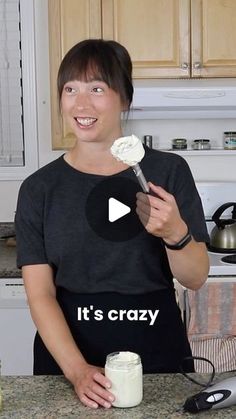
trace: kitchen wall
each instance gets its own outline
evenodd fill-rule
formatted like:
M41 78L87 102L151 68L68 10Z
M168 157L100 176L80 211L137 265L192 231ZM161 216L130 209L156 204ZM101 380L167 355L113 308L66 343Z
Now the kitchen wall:
M50 97L49 74L47 16L47 0L35 1L36 40L37 96L38 132L39 165L43 166L63 153L51 150L50 113ZM197 138L210 138L214 144L222 142L223 131L232 130L236 131L236 121L231 119L217 119L211 120L203 119L201 120L137 120L127 122L124 128L124 133L130 133L132 132L141 137L146 134L153 134L154 148L162 148L170 145L171 138L183 137L189 140ZM195 155L186 157L196 181L229 181L236 180L236 154L228 155L222 156ZM17 196L21 181L0 181L0 196L2 197L0 203L0 221L13 221L16 204Z
M124 131L133 132L142 138L145 134L153 135L153 147L158 149L171 148L171 140L174 138L187 138L189 148L193 140L199 138L208 138L211 140L212 148L221 146L223 143L223 131L236 131L236 119L217 119L175 120L150 120L146 121L140 120L129 121ZM193 151L191 155L185 154L183 150L182 155L187 160L196 181L236 181L236 156L235 152L219 155L214 155L210 151L208 155L203 151L202 153Z
M223 146L223 131L236 131L236 119L178 119L161 119L159 120L135 120L127 122L128 128L136 132L141 137L144 135L149 134L153 135L154 147L159 149L171 148L171 140L174 138L186 138L188 141L188 147L190 148L193 140L199 138L210 138L212 148Z

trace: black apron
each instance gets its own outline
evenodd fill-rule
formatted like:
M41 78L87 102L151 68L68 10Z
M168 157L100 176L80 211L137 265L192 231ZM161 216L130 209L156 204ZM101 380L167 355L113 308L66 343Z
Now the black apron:
M62 288L57 288L57 299L66 319L76 343L88 363L94 365L104 367L107 354L117 351L130 351L138 353L141 357L144 373L175 373L180 372L180 366L184 366L184 371L189 372L194 371L193 361L183 361L185 357L191 356L191 351L184 326L182 322L180 310L176 303L174 290L166 289L151 293L139 295L123 295L116 293L77 294L68 291ZM34 375L54 375L63 373L48 351L37 332L34 343ZM152 326L151 319L147 310L160 310Z

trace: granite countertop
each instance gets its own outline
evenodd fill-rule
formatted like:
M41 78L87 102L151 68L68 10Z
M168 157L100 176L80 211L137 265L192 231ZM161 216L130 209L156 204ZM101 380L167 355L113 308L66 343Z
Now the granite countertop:
M0 240L0 278L16 278L21 277L21 270L17 268L16 263L16 247L8 247L6 244L5 240Z
M143 400L139 406L127 409L114 408L108 409L100 408L95 410L86 407L81 404L69 382L63 376L39 376L1 377L1 382L3 402L2 410L0 414L1 419L32 419L61 419L84 418L88 419L98 417L105 419L179 419L177 418L189 419L194 417L203 418L216 418L232 419L236 417L236 405L228 408L205 411L195 415L182 412L182 406L186 398L200 391L200 387L186 379L182 374L154 374L144 376L144 396ZM232 373L216 374L215 381L221 381L222 379L235 375ZM210 375L191 374L197 378L206 381Z
M21 277L21 271L17 268L16 263L16 247L12 246L7 246L6 241L7 240L1 239L1 237L14 235L14 224L12 223L0 223L0 278L17 278Z

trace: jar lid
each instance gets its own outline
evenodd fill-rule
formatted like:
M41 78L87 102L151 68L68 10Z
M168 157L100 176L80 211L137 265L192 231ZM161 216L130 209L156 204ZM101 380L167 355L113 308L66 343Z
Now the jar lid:
M184 143L188 141L184 138L176 138L172 140L172 142L177 143Z
M195 139L194 142L197 143L208 143L211 141L208 139Z

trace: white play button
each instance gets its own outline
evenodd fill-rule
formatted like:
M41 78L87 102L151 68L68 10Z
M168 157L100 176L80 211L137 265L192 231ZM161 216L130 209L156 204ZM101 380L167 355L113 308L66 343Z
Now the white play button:
M109 222L113 222L119 219L127 214L131 211L131 208L114 198L109 198L108 203L108 216Z
M108 240L112 242L123 242L132 239L143 231L145 227L140 220L136 212L136 195L141 190L139 184L133 175L134 180L130 180L127 173L126 177L118 176L105 176L105 179L99 182L92 188L87 198L85 209L86 216L89 226L95 234L105 240Z

